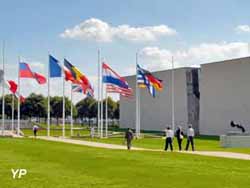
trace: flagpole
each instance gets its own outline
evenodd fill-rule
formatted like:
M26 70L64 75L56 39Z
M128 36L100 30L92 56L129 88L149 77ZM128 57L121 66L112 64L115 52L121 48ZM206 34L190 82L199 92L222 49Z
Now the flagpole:
M20 136L20 97L19 95L18 98L18 113L17 128L17 135ZM18 92L20 96L20 94L21 87L20 78L20 56L18 59Z
M174 58L172 55L172 129L174 132L175 128L175 101L174 103L175 97L174 99L175 95L175 91L174 80Z
M12 122L11 126L12 134L14 131L14 101L15 97L13 92L12 94Z
M101 124L100 128L101 126L100 136L102 139L103 135L103 78L102 80L103 76L103 70L101 67L101 78L100 76L101 82Z
M72 89L73 85L71 82L71 125L70 132L71 138L73 135L73 90Z
M106 119L105 122L105 135L107 139L108 135L108 96L107 91L107 87L106 85L106 90L105 97L106 99L105 104L106 102L105 115L106 116L105 119Z
M5 124L4 126L5 122L5 95L4 97L5 93L4 85L5 83L5 61L4 63L5 59L4 55L5 51L5 43L3 40L2 53L2 61L3 65L2 63L3 73L2 88L2 136L4 135L4 131L5 127L4 128Z
M62 79L63 77L63 105L62 120L62 136L64 139L65 135L65 79L63 75Z
M50 134L50 63L48 60L48 100L47 109L48 107L47 112L47 135L49 138Z
M97 126L98 131L98 135L100 138L100 51L98 48L98 105L97 124L98 128Z
M138 138L140 135L139 131L140 123L140 108L139 110L140 106L140 90L138 86L137 80L138 66L137 68L138 62L138 52L136 52L136 73L135 77L136 87L136 137Z

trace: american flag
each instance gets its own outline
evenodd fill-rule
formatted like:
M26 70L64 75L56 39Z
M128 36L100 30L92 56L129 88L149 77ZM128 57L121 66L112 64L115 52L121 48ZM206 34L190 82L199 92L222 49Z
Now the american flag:
M127 97L131 97L133 94L133 90L130 88L127 89L115 86L111 84L107 84L106 87L106 89L108 93L118 93L122 96Z

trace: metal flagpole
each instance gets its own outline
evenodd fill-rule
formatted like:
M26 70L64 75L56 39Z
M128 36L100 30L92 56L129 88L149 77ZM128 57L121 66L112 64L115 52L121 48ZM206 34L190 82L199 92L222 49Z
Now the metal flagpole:
M17 135L20 136L20 96L18 96L18 113L17 128ZM18 59L18 94L20 95L21 86L20 79L20 56Z
M12 94L12 120L11 129L13 133L14 131L14 102L15 96L16 95Z
M4 89L5 81L5 61L4 63L5 59L4 55L5 51L4 52L5 48L5 42L3 42L2 51L2 65L3 71L2 90L2 135L4 135L4 131L5 127L4 128L5 124L4 126L5 122L5 87Z
M73 85L71 82L71 123L70 132L72 134L70 134L72 138L73 134L73 87L72 89Z
M138 118L139 116L138 121L138 137L140 137L141 127L141 96L140 92L141 92L140 88L138 88L138 96L139 94L138 101Z
M62 79L63 77L63 105L62 120L62 136L64 139L65 135L65 79L63 75Z
M174 80L174 59L172 55L172 129L174 132L175 128L175 101L174 103L175 97L174 99L175 95L175 91Z
M102 76L103 78L103 71L101 67L101 78L100 76L101 82L101 124L100 129L101 127L100 134L101 139L103 136L103 81Z
M47 135L49 138L50 134L50 63L48 60L48 101L47 108L48 108L47 111L48 109L47 116Z
M105 97L106 99L105 104L106 102L105 114L106 118L105 116L105 135L107 139L108 135L108 98L107 89L107 85L106 88L106 92Z
M100 138L100 51L98 48L98 109L97 114L98 112L97 117L97 124L98 128L97 126L98 131L98 135Z
M135 82L136 86L136 136L138 139L139 135L139 118L140 120L139 113L139 94L140 96L139 91L139 89L137 81L138 67L137 68L138 62L138 52L136 52L136 71L135 80L136 84Z

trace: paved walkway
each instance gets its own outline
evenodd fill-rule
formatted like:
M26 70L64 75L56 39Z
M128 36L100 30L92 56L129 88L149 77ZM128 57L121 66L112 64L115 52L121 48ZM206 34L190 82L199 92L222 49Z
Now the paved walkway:
M58 142L69 143L74 144L87 146L94 147L110 149L122 150L126 150L127 149L126 146L121 145L111 144L96 142L89 141L77 140L66 138L54 137L40 136L36 138L49 141L54 141ZM184 151L180 152L178 151L176 152L187 154L201 155L206 156L219 157L235 159L248 160L250 160L250 155L248 154L244 154L231 152L215 151L193 151L195 152L189 151ZM153 149L141 148L133 147L132 150L141 151L153 151L164 152L163 150Z

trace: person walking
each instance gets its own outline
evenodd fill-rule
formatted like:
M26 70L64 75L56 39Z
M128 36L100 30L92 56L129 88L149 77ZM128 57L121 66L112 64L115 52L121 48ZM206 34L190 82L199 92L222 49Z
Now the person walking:
M176 136L178 143L179 151L183 150L182 149L182 143L184 136L184 134L181 127L179 126L176 131Z
M169 150L168 149L168 147L169 145L172 152L173 150L173 145L172 144L174 136L174 132L169 128L171 127L167 127L166 132L166 136L165 151Z
M131 129L129 127L125 134L125 137L127 145L127 149L130 150L131 148L133 137L133 133Z
M36 138L39 127L36 125L34 125L33 128L33 133L35 138Z
M94 138L95 132L95 127L92 125L90 129L90 137L93 138Z
M191 125L190 127L189 125L187 132L187 138L186 151L188 150L189 146L190 142L191 143L192 149L193 152L194 150L194 137L195 135L194 130Z

